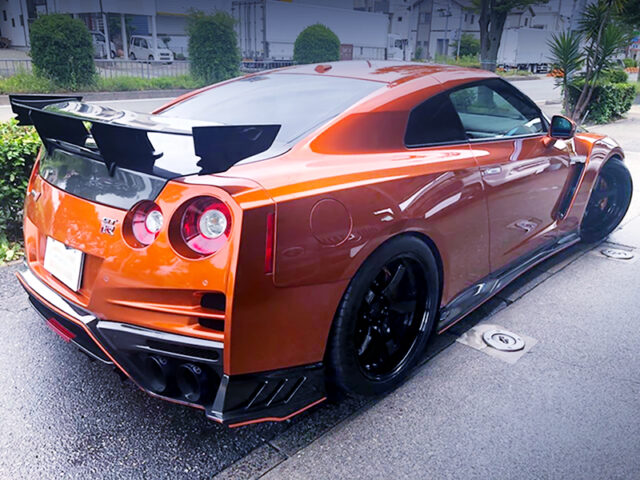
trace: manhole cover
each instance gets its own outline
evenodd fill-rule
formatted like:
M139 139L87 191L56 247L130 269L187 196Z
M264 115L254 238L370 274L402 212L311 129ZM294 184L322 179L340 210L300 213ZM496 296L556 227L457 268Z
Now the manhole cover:
M503 351L512 352L522 350L525 346L525 341L516 334L503 330L498 330L495 329L484 332L483 339L487 345L498 350Z
M620 260L630 260L634 258L634 254L630 252L623 250L611 248L606 248L600 251L605 256L613 259Z

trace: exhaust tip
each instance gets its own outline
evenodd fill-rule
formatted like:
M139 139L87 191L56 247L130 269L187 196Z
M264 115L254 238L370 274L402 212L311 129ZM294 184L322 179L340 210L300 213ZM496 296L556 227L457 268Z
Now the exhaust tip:
M145 366L148 374L150 387L155 393L162 393L166 391L168 386L169 371L170 369L168 360L163 357L153 355L146 358L145 362Z
M197 402L203 398L207 392L207 374L201 367L192 363L180 364L176 372L176 383L183 397L191 402Z

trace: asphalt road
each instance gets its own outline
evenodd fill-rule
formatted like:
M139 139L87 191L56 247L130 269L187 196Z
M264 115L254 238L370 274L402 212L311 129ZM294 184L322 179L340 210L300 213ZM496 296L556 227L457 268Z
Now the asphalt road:
M63 342L33 313L13 276L17 265L0 268L0 406L0 478L212 478L246 478L266 474L274 478L390 478L410 477L559 478L638 478L640 383L637 349L640 333L635 325L639 305L636 286L640 280L640 262L628 264L608 260L574 247L567 255L546 263L472 317L472 321L487 320L490 313L501 310L489 319L538 340L538 346L512 366L454 342L461 329L435 339L428 352L429 361L400 389L382 399L363 403L347 399L335 405L322 405L282 424L259 424L232 430L207 421L200 412L153 399ZM630 153L629 163L640 186L640 140L633 133L640 131L640 110L628 120L602 129L615 135ZM626 227L616 241L640 248L638 223L629 220L640 214L640 197L638 193Z

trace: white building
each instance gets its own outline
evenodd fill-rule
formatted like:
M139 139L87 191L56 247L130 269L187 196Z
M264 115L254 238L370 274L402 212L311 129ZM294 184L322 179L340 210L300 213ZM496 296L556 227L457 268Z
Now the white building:
M1 12L0 23L0 35L9 38L12 47L29 47L29 24L40 15L52 13L67 13L84 20L90 30L99 30L106 34L126 52L127 46L122 44L122 35L126 26L137 35L150 35L169 40L169 46L177 53L186 52L187 38L185 29L188 15L191 10L198 10L209 13L219 10L231 12L231 0L190 0L186 1L164 0L1 0L0 5ZM114 32L108 32L109 24L118 26Z
M388 17L383 14L358 11L353 9L353 1L337 0L293 0L289 1L267 0L233 0L232 5L232 13L237 22L238 39L242 54L245 58L260 59L291 60L293 56L294 44L299 33L308 26L319 23L329 27L339 38L341 45L341 59L384 59L387 43Z

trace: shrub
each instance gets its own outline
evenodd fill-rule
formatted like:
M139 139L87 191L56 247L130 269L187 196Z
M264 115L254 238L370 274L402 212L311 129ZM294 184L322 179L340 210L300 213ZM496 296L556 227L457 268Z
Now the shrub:
M239 75L240 53L238 49L233 17L221 11L211 15L207 15L201 12L195 12L190 15L187 29L189 34L188 50L191 63L191 73L197 79L209 83L219 82Z
M593 94L589 103L588 112L586 119L594 123L606 123L622 116L630 109L635 99L636 93L634 84L620 83L603 83L595 87ZM569 85L569 103L572 109L579 97L584 84L584 80L579 80Z
M19 127L14 119L0 124L0 262L13 259L18 251L16 243L21 239L22 211L28 180L41 143L33 127Z
M626 83L628 80L628 74L624 70L620 69L614 69L605 72L604 76L604 80L614 84L621 83Z
M336 34L327 27L321 24L315 24L304 29L298 36L295 41L294 48L294 61L300 64L304 64L325 62L338 61L340 57L340 41Z
M463 33L461 37L460 42L460 56L477 56L480 52L480 40L472 35L467 33ZM452 43L450 52L457 53L457 41Z
M625 68L631 68L636 67L638 66L638 62L634 59L630 58L624 58L623 60Z
M95 76L95 68L93 58L94 49L91 37L87 28L82 21L63 14L53 14L40 17L34 21L30 28L31 54L34 67L37 73L52 80L61 86L73 89L92 84Z

